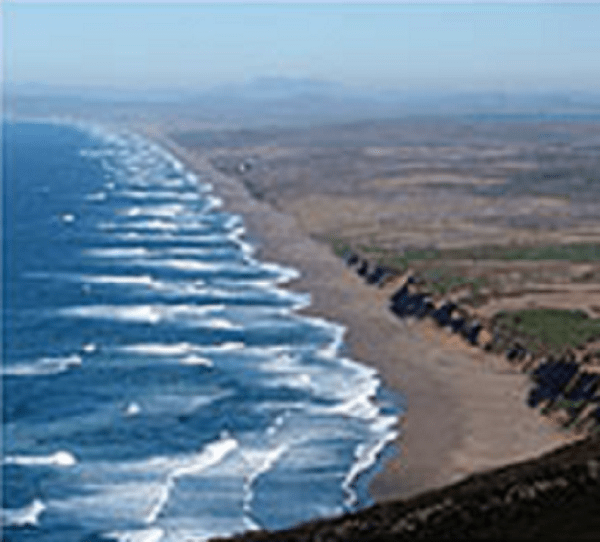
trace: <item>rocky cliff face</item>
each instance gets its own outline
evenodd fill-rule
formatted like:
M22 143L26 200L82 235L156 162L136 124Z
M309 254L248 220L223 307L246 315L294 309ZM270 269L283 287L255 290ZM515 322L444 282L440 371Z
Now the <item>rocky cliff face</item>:
M240 542L274 541L281 542L359 542L414 540L600 540L600 435L596 434L538 458L481 474L474 475L457 484L406 500L376 505L360 512L328 520L320 520L281 532L253 532L231 539Z

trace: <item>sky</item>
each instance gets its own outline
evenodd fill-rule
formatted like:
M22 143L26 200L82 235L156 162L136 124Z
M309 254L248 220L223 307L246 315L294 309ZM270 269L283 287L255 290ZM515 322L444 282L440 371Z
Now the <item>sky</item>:
M247 81L260 76L304 77L336 81L359 87L416 90L600 90L600 4L549 4L531 3L407 4L303 3L289 4L272 2L260 4L233 3L81 2L52 3L6 0L2 3L4 80L10 82L140 89L160 88L201 89L223 83Z

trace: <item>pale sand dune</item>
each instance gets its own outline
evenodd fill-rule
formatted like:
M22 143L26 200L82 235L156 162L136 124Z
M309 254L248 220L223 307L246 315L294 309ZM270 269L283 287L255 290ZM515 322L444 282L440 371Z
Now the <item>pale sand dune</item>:
M377 368L387 387L404 395L408 403L407 414L401 422L401 435L395 444L402 452L387 463L386 467L371 484L372 496L379 501L412 495L429 488L442 486L474 472L535 456L573 439L524 404L527 376L511 373L504 361L467 346L424 322L407 324L396 319L386 308L393 286L380 290L367 286L322 244L311 239L291 214L286 214L250 197L240 182L212 169L208 156L186 151L163 140L178 155L199 172L210 171L215 192L225 200L225 209L243 215L250 240L256 244L261 258L292 266L301 271L302 277L290 285L293 290L311 292L313 301L307 311L347 325L346 342L353 358Z

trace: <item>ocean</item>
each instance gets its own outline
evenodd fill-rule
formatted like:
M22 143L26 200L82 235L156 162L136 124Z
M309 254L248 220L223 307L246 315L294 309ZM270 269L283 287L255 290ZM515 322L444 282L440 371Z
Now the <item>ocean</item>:
M310 302L309 296L282 288L297 272L253 257L253 247L245 241L242 217L228 213L212 190L209 172L193 173L163 148L139 135L65 123L17 122L3 124L3 404L2 517L6 541L67 542L117 541L140 542L194 541L258 528L281 529L315 517L335 515L370 504L367 486L396 432L397 408L382 389L377 372L345 356L343 326L297 313Z

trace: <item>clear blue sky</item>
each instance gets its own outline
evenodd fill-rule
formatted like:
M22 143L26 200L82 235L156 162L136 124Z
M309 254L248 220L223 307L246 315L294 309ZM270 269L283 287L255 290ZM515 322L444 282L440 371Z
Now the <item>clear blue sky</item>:
M137 3L31 3L8 1L3 6L5 79L9 81L147 88L152 87L198 88L224 82L242 81L265 75L297 76L336 80L359 86L380 86L407 89L505 89L577 89L600 90L600 4L469 4L457 5L435 4L374 5L340 4L222 4L187 3L177 4Z

